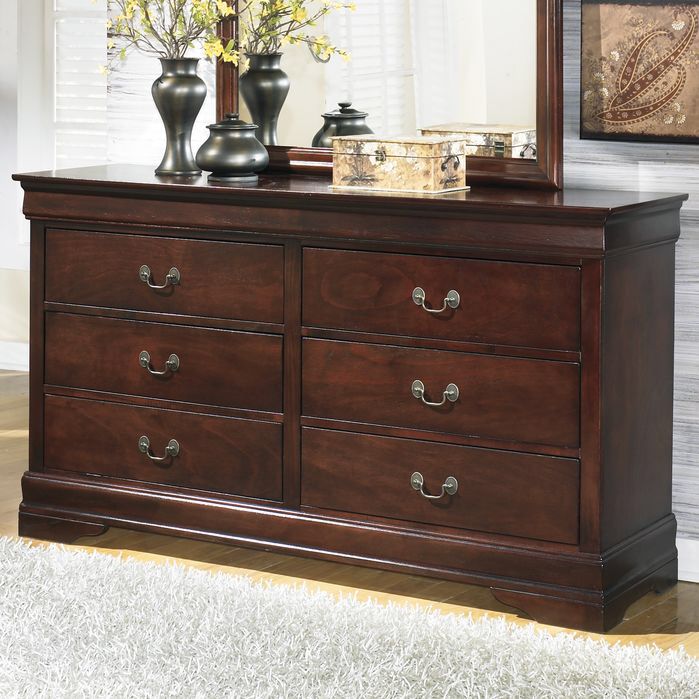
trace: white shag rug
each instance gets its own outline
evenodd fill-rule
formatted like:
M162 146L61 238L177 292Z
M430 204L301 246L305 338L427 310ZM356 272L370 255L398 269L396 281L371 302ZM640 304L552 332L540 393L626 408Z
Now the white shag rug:
M479 620L412 607L388 606L285 586L266 585L226 574L213 574L187 567L149 563L58 547L32 547L21 541L0 538L0 698L17 697L167 697L337 699L470 697L523 699L570 698L696 699L699 694L699 662L683 653L609 644L566 634L552 635L529 626L517 627L496 618Z

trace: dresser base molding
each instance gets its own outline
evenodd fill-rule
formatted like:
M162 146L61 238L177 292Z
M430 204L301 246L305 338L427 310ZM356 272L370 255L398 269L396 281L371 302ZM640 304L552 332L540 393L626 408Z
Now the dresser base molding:
M604 633L611 630L623 620L625 612L631 604L649 592L659 593L677 583L678 576L678 562L676 558L656 570L618 591L614 589L599 595L597 600L590 602L514 590L491 587L491 592L498 601L521 611L540 622L556 626L569 626L592 632Z
M489 587L497 599L526 613L539 622L601 632L610 629L621 620L626 607L648 592L677 582L677 560L674 545L676 522L671 515L602 555L552 552L543 547L506 546L464 536L442 535L371 521L341 519L279 508L159 491L133 484L101 483L88 477L27 472L23 479L24 500L19 511L19 535L70 544L82 536L96 536L111 526L210 541L427 576Z
M34 513L21 510L19 514L18 530L19 536L67 544L84 537L94 537L99 536L107 532L110 526L89 521L80 521L68 518Z

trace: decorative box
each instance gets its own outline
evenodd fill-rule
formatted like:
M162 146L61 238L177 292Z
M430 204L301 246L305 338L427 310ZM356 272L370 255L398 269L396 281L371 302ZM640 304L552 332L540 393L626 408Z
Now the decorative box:
M465 144L463 138L452 138L441 136L411 136L396 138L382 138L374 136L360 135L333 138L333 188L436 194L468 189L466 185Z
M424 128L420 132L425 135L464 139L466 143L466 155L490 157L536 159L536 128L532 126L519 126L499 124L484 124L448 123Z

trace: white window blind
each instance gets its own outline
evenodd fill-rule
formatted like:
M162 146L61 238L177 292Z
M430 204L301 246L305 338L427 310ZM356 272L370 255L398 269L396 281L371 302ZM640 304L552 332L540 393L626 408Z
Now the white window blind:
M100 73L100 66L106 65L106 0L101 0L94 4L89 0L52 0L49 7L51 15L49 25L53 45L54 73L53 86L54 138L55 166L59 168L100 163L106 161L107 131L107 77Z
M347 62L334 58L326 67L326 86L327 108L333 110L340 101L352 101L355 107L369 113L368 122L377 133L409 133L415 131L414 78L412 50L410 0L357 0L355 11L346 10L330 13L326 18L326 30L333 43L350 51L352 59Z
M163 126L151 96L151 85L160 72L160 64L157 58L134 51L106 76L100 70L108 61L106 43L107 0L49 0L50 30L54 48L54 73L53 86L55 154L55 167L69 167L107 162L138 163L157 166L163 154L165 141ZM203 60L199 63L199 75L207 82L208 96L197 122L193 138L193 151L207 138L206 125L215 122L215 65ZM192 49L191 57L201 57L202 53Z

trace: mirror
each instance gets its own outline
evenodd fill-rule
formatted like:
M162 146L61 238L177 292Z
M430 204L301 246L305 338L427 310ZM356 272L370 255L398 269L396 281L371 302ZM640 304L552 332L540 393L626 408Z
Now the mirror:
M269 147L272 168L294 172L327 173L332 167L332 149L312 146L327 125L322 115L340 110L340 102L367 115L357 117L379 136L392 137L422 133L461 134L472 146L467 163L470 183L517 185L553 189L559 188L562 180L562 0L355 0L356 11L340 10L327 15L317 33L328 35L333 43L351 53L348 62L335 55L326 63L317 62L304 45L285 46L282 67L290 79L291 89L278 121L278 145ZM249 121L250 113L238 95L238 71L225 65L219 69L219 113L238 111ZM485 133L512 135L486 137Z
M324 124L323 113L340 111L338 104L347 103L368 116L351 120L354 125L364 123L378 135L386 137L411 136L421 132L462 133L476 145L466 152L473 155L535 158L536 110L536 66L537 1L531 0L356 0L356 11L342 10L328 14L317 31L351 54L348 61L335 54L326 64L316 61L305 45L285 46L281 67L290 77L291 89L279 118L278 143L287 146L308 147ZM350 110L345 107L341 118L330 118L330 133L343 123L349 132ZM506 141L506 132L514 132L516 145L531 145L512 154L512 145ZM503 134L501 150L497 136L492 143L481 135L488 133ZM242 99L241 116L250 122L251 116Z

